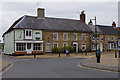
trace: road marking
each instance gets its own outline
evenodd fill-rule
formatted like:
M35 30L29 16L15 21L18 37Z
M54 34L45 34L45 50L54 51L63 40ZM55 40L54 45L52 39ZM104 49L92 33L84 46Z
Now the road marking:
M1 70L2 74L3 74L12 68L14 64L11 62L10 61L10 65L7 67L2 71Z
M81 66L80 63L77 63L77 66L83 68L95 70L100 71L111 72L112 72L114 71L103 70L99 69L98 69L87 67ZM113 73L118 73L120 72L115 72Z

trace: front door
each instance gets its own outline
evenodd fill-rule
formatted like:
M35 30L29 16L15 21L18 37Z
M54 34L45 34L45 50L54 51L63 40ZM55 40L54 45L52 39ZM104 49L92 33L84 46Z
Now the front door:
M74 52L77 53L78 51L78 43L77 42L73 42Z
M74 50L75 53L76 51L77 45L75 44L73 44Z
M32 44L31 43L27 43L27 53L30 54L32 53Z

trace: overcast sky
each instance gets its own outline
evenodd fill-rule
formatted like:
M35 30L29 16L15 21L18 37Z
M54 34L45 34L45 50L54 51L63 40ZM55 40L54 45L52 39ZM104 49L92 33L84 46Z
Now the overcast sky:
M53 1L55 0L51 0L54 2L46 2L39 3L39 4L37 7L37 1L23 2L16 2L13 0L13 2L11 2L3 1L0 6L0 27L3 29L0 29L1 31L0 36L13 24L13 22L22 16L25 15L37 16L37 12L36 11L38 7L41 7L45 8L45 16L48 17L62 18L75 19L79 20L79 15L81 11L85 10L86 16L86 23L90 22L89 21L89 19L94 18L96 15L97 19L97 24L102 25L112 25L112 23L114 20L117 24L118 27L118 3L117 1L119 0L111 0L115 2L78 2L80 1L76 2L55 2ZM1 40L2 38L0 37L0 38ZM24 0L20 0L22 1Z

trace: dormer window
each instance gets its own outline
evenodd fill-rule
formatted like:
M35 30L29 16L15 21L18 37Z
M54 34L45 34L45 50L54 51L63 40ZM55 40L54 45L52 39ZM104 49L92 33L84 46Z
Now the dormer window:
M30 29L26 29L25 32L25 39L32 39L32 30Z

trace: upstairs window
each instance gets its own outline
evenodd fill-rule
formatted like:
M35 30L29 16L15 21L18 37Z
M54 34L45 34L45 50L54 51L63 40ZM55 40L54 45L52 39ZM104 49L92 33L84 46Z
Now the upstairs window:
M86 34L84 32L82 35L82 41L86 41Z
M67 41L68 39L68 35L69 34L65 33L63 35L63 41Z
M105 36L105 40L109 40L108 35L106 38Z
M32 39L32 30L30 29L26 29L25 32L25 39Z
M73 36L73 41L77 41L77 33L74 33Z
M54 41L58 41L58 33L53 33L53 39Z
M114 37L111 37L111 40L114 40Z
M35 35L36 40L40 40L40 32L36 32Z

